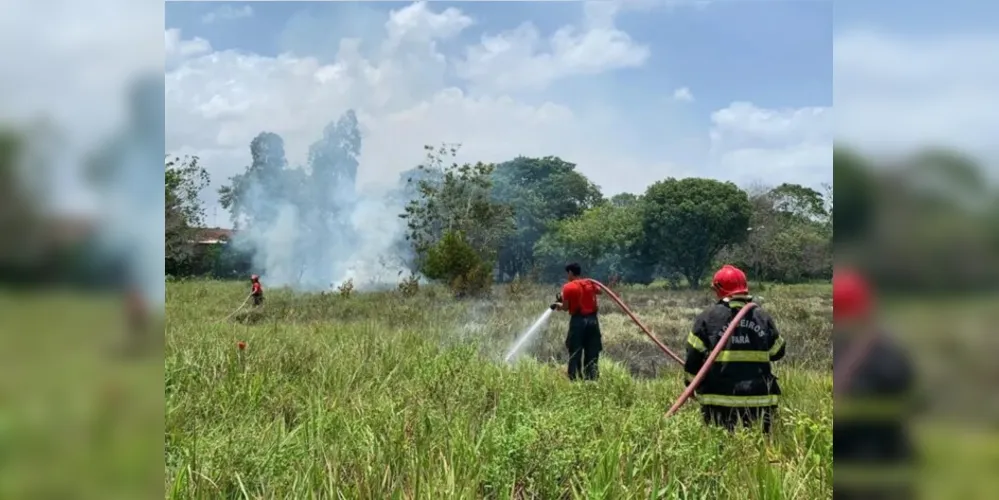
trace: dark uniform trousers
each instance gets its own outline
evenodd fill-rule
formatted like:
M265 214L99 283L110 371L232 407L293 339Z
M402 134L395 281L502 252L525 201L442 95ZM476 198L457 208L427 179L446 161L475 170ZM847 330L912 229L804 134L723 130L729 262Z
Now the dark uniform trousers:
M585 380L595 380L599 377L598 366L599 355L602 350L602 342L599 321L596 313L588 315L571 315L569 322L569 329L565 344L569 354L568 367L568 375L570 380L576 380L582 375Z
M747 428L759 425L764 433L770 433L777 411L777 406L773 405L761 407L730 407L710 405L702 405L701 409L705 424L721 426L730 431L734 431L740 423Z

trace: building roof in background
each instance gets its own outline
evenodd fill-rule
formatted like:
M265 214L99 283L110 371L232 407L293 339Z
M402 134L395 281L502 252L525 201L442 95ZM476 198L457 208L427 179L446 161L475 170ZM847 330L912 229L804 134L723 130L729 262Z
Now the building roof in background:
M214 244L231 241L235 234L235 230L223 228L199 228L195 240L199 244Z

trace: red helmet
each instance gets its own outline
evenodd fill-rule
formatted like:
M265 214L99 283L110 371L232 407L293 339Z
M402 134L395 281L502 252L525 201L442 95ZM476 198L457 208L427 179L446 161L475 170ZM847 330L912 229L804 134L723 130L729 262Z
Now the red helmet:
M865 277L855 270L849 268L841 270L835 270L833 278L833 296L834 320L848 320L865 318L870 314L873 300L871 290Z
M252 275L251 276L251 281L255 282L259 280L259 276L255 274L254 274Z
M748 283L745 273L739 269L731 265L726 265L716 272L712 280L712 286L715 290L719 298L748 293Z

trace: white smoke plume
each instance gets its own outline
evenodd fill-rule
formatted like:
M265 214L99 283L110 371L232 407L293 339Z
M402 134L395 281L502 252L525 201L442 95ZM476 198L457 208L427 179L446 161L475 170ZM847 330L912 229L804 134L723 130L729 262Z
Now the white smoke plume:
M165 300L164 266L165 256L163 237L165 229L165 203L162 178L165 125L163 102L164 86L161 76L154 75L137 79L132 86L129 103L129 116L125 126L107 143L93 153L84 167L93 169L89 174L95 178L92 186L100 202L95 214L98 225L96 244L104 256L118 262L124 272L124 282L138 291L152 308L161 311Z
M307 165L291 166L286 159L283 139L275 133L261 132L250 144L252 162L245 172L231 179L231 183L222 193L223 204L229 206L237 231L234 243L236 250L252 253L254 267L269 285L304 291L319 291L337 287L350 279L356 289L379 288L397 284L402 276L408 275L409 247L405 241L406 222L399 217L409 199L405 184L386 191L359 191L356 182L362 141L356 114L349 111L325 127L317 141L310 147Z

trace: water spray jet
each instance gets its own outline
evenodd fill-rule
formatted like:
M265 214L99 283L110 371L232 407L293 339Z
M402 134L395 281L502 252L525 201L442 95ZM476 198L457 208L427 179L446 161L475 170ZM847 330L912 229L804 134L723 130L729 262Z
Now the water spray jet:
M544 313L523 333L519 337L504 359L504 362L508 362L518 353L525 343L547 323L554 311L551 309L546 309Z

